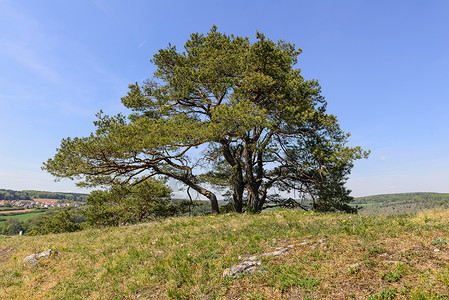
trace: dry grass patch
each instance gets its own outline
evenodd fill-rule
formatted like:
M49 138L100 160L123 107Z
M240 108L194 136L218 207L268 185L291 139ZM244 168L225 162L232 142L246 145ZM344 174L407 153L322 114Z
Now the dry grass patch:
M84 298L95 299L444 299L448 297L449 283L449 248L447 244L449 223L449 212L428 212L415 216L362 216L330 214L315 214L283 210L257 215L230 215L174 218L142 225L116 228L93 229L75 233L30 237L0 238L2 268L0 270L0 299L80 299ZM281 246L293 246L285 256L262 257L258 272L233 279L221 277L224 270L239 262L239 256L268 253ZM23 258L32 253L37 253L47 248L55 250L50 258L42 261L38 267L30 267L23 263Z
M24 209L20 210L6 210L4 211L0 210L0 215L2 214L19 213L35 212L35 210L33 209Z

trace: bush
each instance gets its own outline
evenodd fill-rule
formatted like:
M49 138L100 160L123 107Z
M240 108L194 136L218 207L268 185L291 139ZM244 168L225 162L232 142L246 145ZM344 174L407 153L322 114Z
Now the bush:
M187 209L183 203L175 204L170 201L171 189L165 185L166 180L160 179L148 179L135 185L117 185L106 191L97 190L92 192L87 199L88 208L85 213L88 223L95 226L117 226L127 224L133 224L158 218L172 216Z
M7 220L6 221L1 229L1 233L4 235L16 235L20 233L20 231L23 231L22 224L19 219L15 218L11 218Z
M82 210L78 209L70 209L72 210L64 209L51 209L46 213L25 221L23 226L25 231L26 235L37 235L55 233L72 232L80 230L84 227L83 223L85 223L87 218L82 214Z

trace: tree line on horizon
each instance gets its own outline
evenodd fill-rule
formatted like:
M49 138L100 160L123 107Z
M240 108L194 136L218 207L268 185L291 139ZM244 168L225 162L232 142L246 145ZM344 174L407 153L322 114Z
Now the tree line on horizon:
M88 195L89 194L77 193L50 192L43 191L39 191L29 190L18 191L7 189L0 189L0 200L21 200L44 199L54 199L70 201L85 202Z

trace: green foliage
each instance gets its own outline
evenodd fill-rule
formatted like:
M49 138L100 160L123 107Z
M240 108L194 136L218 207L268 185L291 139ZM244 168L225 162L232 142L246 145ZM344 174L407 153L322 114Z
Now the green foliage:
M87 199L88 208L85 214L89 223L94 226L117 226L125 224L134 224L162 217L172 216L187 209L182 201L177 204L173 204L170 200L171 189L165 185L165 180L148 179L135 185L117 185L106 191L97 190L92 192Z
M26 235L38 235L42 233L41 229L44 225L47 220L51 218L50 215L54 215L48 211L44 214L41 214L32 218L28 219L23 222L23 225L25 232Z
M36 217L26 220L23 225L26 235L40 235L54 233L73 232L81 230L83 228L82 223L85 223L85 218L80 209L52 209L43 214L39 215Z
M52 218L47 218L44 222L41 228L40 233L42 234L53 233L72 232L77 231L81 229L80 225L72 221L74 217L72 213L65 209L64 209Z
M293 266L286 265L279 267L273 267L271 272L277 275L272 278L276 279L271 282L267 284L274 286L280 290L285 291L293 287L300 287L306 290L312 290L316 287L320 285L321 281L320 279L309 277L303 273L303 269L302 271L301 268Z
M148 178L161 175L177 180L210 200L212 210L218 213L216 189L232 196L233 211L242 212L245 206L260 212L279 189L286 193L294 192L313 201L313 208L322 211L349 211L352 199L344 185L355 160L369 155L359 147L346 147L349 135L341 130L335 116L326 113L326 101L321 94L321 88L316 80L305 80L295 66L301 50L284 41L274 42L258 32L254 44L247 38L223 34L214 26L207 35L193 33L181 52L171 45L155 54L152 61L158 67L152 80L130 85L128 94L121 101L132 113L127 116L120 114L112 117L99 113L95 131L89 137L64 139L54 158L47 160L43 168L58 178L78 179L81 186L101 186L128 183L138 177ZM206 149L199 155L197 150L199 146Z
M447 244L447 240L440 238L434 240L430 243L433 245L437 245L442 246Z
M351 191L347 189L342 185L332 181L330 181L322 184L321 188L317 192L318 196L317 200L313 203L315 211L326 212L335 212L340 211L350 213L357 213L358 207L354 206L350 206L349 203L353 201L353 198L349 195Z
M6 235L16 235L20 233L23 229L22 227L22 223L16 218L10 218L8 219L7 219L1 228L1 234Z
M0 200L30 200L31 198L29 194L25 191L19 192L21 191L19 191L0 189Z
M402 264L398 264L394 270L390 270L386 272L382 272L380 275L383 280L387 282L395 282L399 281L404 274L404 267Z
M393 288L389 288L391 289L382 290L379 294L371 295L370 295L365 299L370 300L388 300L396 298L396 296L398 293L397 289Z

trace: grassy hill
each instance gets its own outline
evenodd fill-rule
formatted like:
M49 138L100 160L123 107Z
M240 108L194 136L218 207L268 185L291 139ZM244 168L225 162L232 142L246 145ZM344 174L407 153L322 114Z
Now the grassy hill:
M362 207L360 213L365 214L413 214L424 210L433 209L449 209L449 193L400 193L398 194L386 194L355 198L353 204Z
M158 222L134 226L88 230L74 233L39 236L0 237L0 299L253 299L447 299L449 295L449 249L448 245L449 211L430 211L416 215L400 216L378 216L306 213L300 211L281 210L255 215L228 215L173 218ZM240 262L243 255L258 255L261 265L257 266L257 272L232 278L222 276L224 270ZM45 249L53 249L52 255L33 267L22 261L27 256ZM275 251L279 247L289 247L287 253L277 256L261 256L261 254Z

